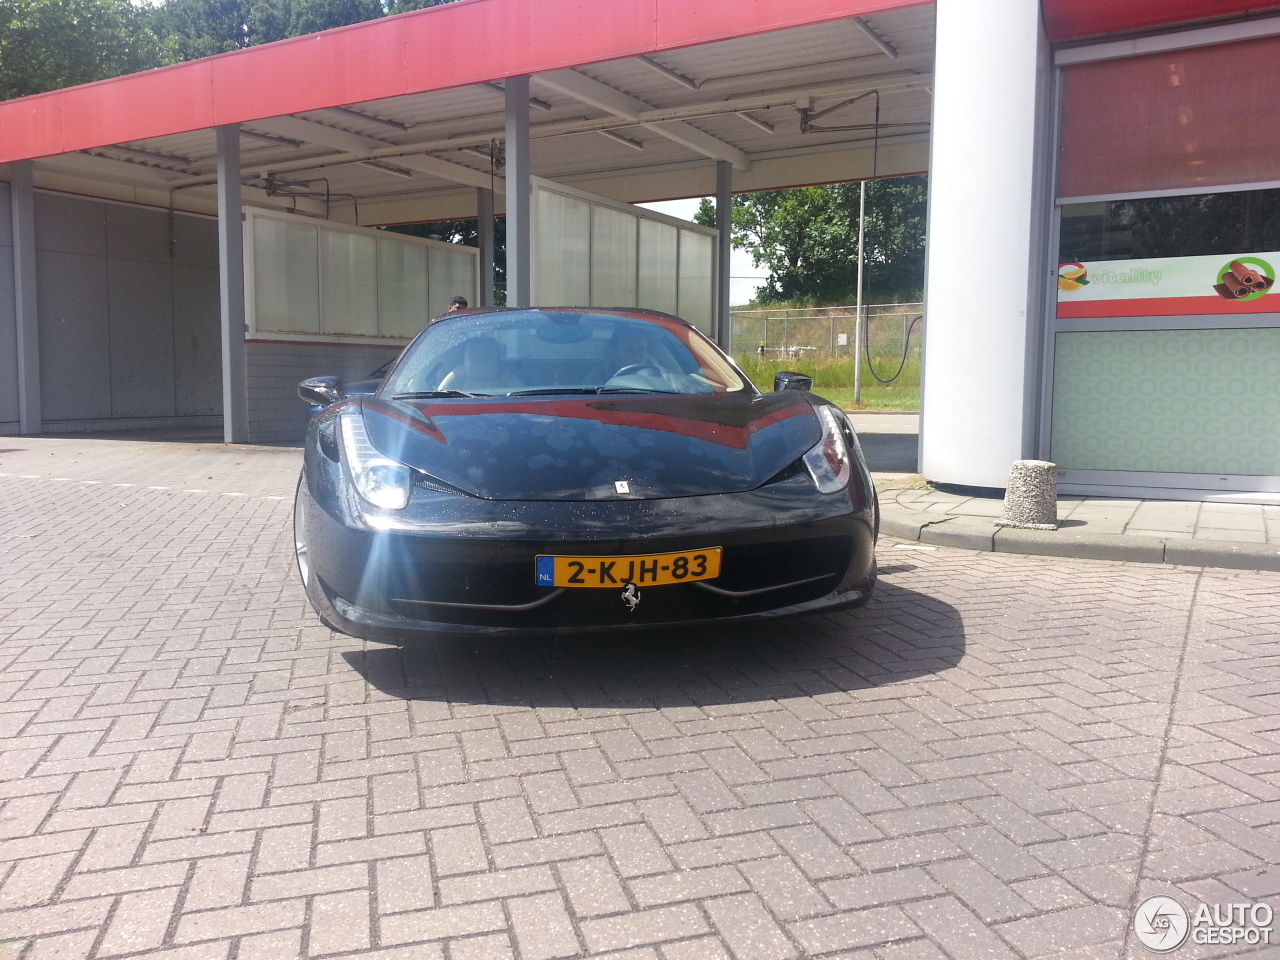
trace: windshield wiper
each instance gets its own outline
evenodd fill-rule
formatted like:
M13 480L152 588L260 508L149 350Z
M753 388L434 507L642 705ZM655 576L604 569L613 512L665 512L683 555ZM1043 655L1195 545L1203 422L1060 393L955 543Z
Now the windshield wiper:
M493 396L491 394L471 393L455 390L438 390L436 391L427 391L403 393L393 395L391 399L398 400L432 399L439 398L472 398Z
M550 388L542 388L514 391L505 396L516 397L546 395L569 395L592 394L598 393L600 388L596 387L554 387Z
M596 387L562 387L534 389L515 391L506 395L510 397L520 397L546 395L593 395L623 393L650 394L676 394L676 391L651 389L647 388L595 386Z
M595 389L600 394L626 393L645 394L676 395L680 395L678 391L648 388L628 387L611 387L603 386Z

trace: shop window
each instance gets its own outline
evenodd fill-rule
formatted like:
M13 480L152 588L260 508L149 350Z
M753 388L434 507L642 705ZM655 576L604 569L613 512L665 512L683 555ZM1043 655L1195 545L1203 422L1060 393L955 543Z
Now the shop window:
M1104 201L1064 205L1061 214L1060 259L1065 262L1107 261L1221 254L1244 254L1280 250L1280 188L1187 196Z
M1275 64L1280 61L1280 36L1074 65L1063 69L1062 149L1059 168L1058 197L1087 197L1280 181L1280 126L1273 121L1280 103L1280 86L1275 81Z

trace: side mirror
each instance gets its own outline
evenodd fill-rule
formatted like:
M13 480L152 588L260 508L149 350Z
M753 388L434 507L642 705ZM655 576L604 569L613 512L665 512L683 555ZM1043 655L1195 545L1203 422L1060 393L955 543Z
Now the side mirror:
M783 371L776 374L774 382L774 391L811 391L813 384L813 378L800 373Z
M343 395L339 378L331 376L323 376L306 380L300 383L297 388L299 397L311 406L327 407L343 399Z

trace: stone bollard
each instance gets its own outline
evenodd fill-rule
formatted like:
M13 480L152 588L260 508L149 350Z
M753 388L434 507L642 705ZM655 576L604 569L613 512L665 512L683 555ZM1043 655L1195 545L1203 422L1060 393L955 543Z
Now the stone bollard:
M995 521L997 526L1041 530L1056 530L1058 526L1057 515L1056 464L1039 460L1019 460L1012 464L1001 517Z

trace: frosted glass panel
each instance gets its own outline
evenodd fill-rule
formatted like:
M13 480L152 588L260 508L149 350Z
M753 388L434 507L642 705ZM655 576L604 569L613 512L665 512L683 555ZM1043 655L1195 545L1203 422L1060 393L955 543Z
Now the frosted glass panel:
M470 254L433 247L430 251L430 278L429 317L435 317L447 312L450 300L455 296L464 296L473 307L477 286L477 259Z
M638 299L638 306L674 314L677 312L677 258L679 230L676 226L641 218L640 223Z
M591 305L607 307L636 307L637 265L637 217L608 207L593 205L592 211L591 260Z
M680 235L678 315L708 334L712 333L713 256L714 242L711 237L688 230L681 230Z
M376 252L375 238L350 233L326 230L321 232L321 285L321 333L374 336L378 335Z
M538 305L550 306L590 305L590 263L589 258L591 215L591 205L584 201L543 190L538 190L537 237L533 243L538 256L536 297Z
M1280 476L1280 329L1221 329L1211 330L1110 331L1061 333L1056 336L1051 458L1064 469L1257 476Z
M273 332L315 333L319 328L319 293L317 251L317 231L315 227L256 217L254 232L254 280L256 325L258 329Z
M423 246L386 239L378 239L378 272L379 332L383 336L412 338L427 324L430 318L428 307L428 249Z

